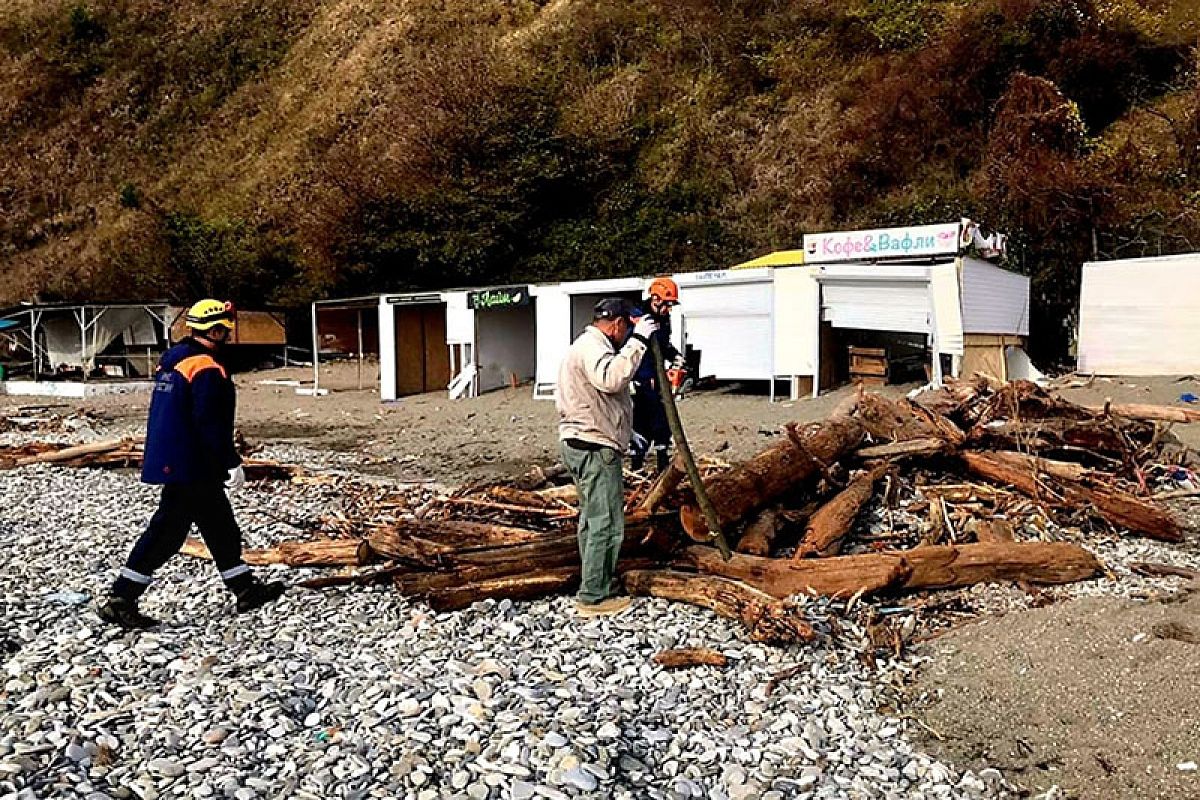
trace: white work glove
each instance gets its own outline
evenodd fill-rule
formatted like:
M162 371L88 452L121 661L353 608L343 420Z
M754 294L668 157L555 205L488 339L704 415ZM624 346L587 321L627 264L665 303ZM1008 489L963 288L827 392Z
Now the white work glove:
M650 315L646 315L637 320L633 329L633 334L647 340L659 329L659 325Z
M633 432L628 454L632 456L639 456L648 452L650 441L637 432Z
M671 365L672 368L681 369L685 367L686 363L685 357L682 354L678 355L672 360Z
M224 484L226 491L230 493L236 492L243 488L246 481L245 472L241 464L229 470L228 471L228 476Z

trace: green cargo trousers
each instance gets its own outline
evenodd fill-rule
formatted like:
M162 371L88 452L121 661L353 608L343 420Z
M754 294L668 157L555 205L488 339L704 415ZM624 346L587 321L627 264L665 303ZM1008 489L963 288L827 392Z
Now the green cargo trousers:
M595 450L582 450L560 441L561 454L578 488L579 500L578 543L582 567L581 582L577 595L578 600L585 603L598 603L611 595L618 557L624 537L624 504L622 455L614 449L605 446Z

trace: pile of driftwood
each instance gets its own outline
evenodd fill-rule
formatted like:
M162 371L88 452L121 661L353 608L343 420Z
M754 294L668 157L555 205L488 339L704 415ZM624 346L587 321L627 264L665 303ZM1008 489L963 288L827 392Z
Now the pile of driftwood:
M80 445L69 445L40 442L0 448L0 470L35 464L50 464L66 467L117 468L137 467L141 465L144 452L144 438L129 437L94 442ZM248 480L284 480L292 478L302 473L297 467L266 459L244 458L243 464Z
M722 528L736 552L726 560L718 550L677 463L651 481L632 474L627 484L626 533L620 567L627 592L693 603L742 622L757 641L808 641L814 634L792 597L810 594L844 598L965 586L1003 580L1024 585L1069 583L1098 575L1102 564L1079 543L1100 528L1174 542L1183 538L1180 524L1152 495L1153 489L1190 466L1191 455L1169 435L1172 423L1200 421L1200 413L1172 407L1138 406L1081 407L1025 382L999 385L978 379L897 401L871 392L850 397L825 422L787 428L773 445L741 465L706 464L704 482ZM304 581L310 587L384 582L439 609L456 609L486 598L528 598L568 591L579 581L573 492L560 469L538 470L512 484L474 486L427 501L362 537L291 543L247 555L256 562L344 569Z

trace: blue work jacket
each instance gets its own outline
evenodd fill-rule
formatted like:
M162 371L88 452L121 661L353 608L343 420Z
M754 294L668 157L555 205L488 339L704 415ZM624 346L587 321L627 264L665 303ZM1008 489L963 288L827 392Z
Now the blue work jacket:
M217 353L189 337L169 349L160 360L156 373L148 421L142 480L150 484L186 483L209 481L224 481L229 470L242 463L234 443L234 424L236 404L236 389L226 369L216 358Z

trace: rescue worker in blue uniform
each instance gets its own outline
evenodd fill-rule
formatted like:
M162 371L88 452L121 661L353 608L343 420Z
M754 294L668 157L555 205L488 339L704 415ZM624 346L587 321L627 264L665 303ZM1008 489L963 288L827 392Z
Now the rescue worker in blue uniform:
M246 480L234 442L235 386L218 355L235 327L235 313L232 304L207 298L190 307L186 320L192 335L168 350L159 361L150 408L142 473L142 482L162 486L159 507L130 553L98 615L106 621L132 630L156 626L157 621L139 612L138 601L151 582L153 573L179 552L193 523L197 526L225 584L235 596L237 612L248 612L280 597L286 588L282 582L259 582L242 559L241 535L227 493L240 489Z
M672 387L659 387L652 349L648 349L633 379L633 441L631 445L631 466L635 471L644 468L649 452L655 452L657 471L661 472L669 463L669 451L672 437L661 395L661 391L672 391ZM670 277L660 277L653 280L647 290L648 312L658 325L655 335L667 365L682 366L683 357L671 342L671 309L680 302L678 285Z

